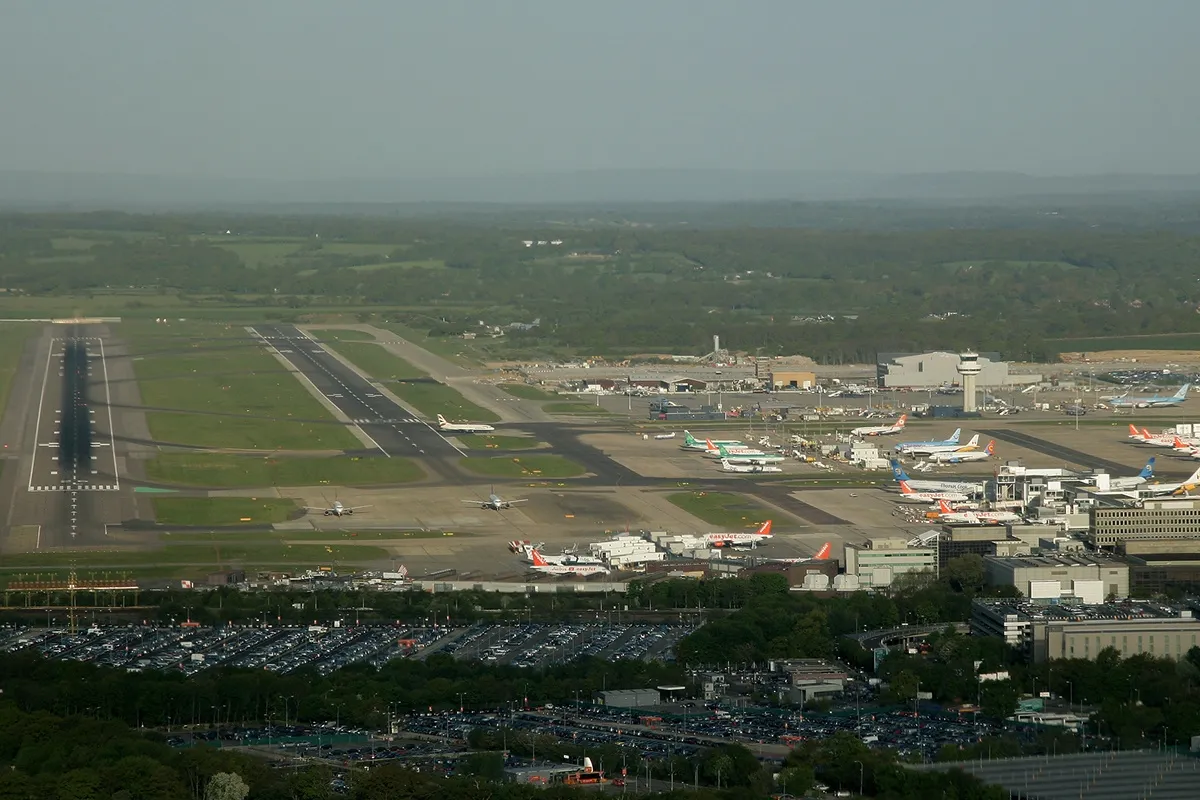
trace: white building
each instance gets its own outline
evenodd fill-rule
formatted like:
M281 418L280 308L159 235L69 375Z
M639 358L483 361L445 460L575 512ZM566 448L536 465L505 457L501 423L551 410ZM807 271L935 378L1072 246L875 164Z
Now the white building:
M865 545L845 544L846 575L856 575L862 588L890 586L898 575L915 572L936 573L938 562L938 547L909 547L904 537L882 537L870 539Z
M961 359L959 353L947 351L936 351L924 353L880 353L877 362L877 380L880 388L903 388L934 389L944 386L959 386L961 381L959 366ZM1000 360L999 353L978 353L979 371L976 378L976 386L994 388L1019 384L1040 383L1041 375L1010 374L1008 363Z

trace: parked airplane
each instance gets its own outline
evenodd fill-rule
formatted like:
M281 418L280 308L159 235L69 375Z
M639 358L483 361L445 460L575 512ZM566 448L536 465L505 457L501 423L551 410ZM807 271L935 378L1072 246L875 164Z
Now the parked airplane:
M955 450L930 453L928 457L929 462L954 464L985 461L995 454L995 441L990 439L983 451L968 450L966 446Z
M1200 486L1200 468L1197 468L1190 477L1179 483L1171 484L1148 483L1136 487L1140 495L1159 496L1173 494L1190 494Z
M478 506L483 509L500 510L511 508L513 505L529 501L527 499L509 500L505 500L492 491L489 495L487 500L483 501L477 500L459 500L465 504Z
M778 467L754 463L747 463L737 464L733 463L727 458L722 458L721 463L723 471L727 472L744 473L780 473L784 470Z
M340 517L353 514L355 511L372 507L368 505L352 507L346 507L339 501L335 501L332 506L326 507L305 507L305 511L322 511L325 516L335 516Z
M770 539L773 535L771 531L773 521L769 520L763 523L755 532L713 533L703 534L700 538L704 539L707 543L717 548L728 547L732 548L739 547L754 547Z
M671 432L664 434L658 434L654 436L654 440L667 440L675 438L675 432Z
M1113 408L1143 408L1166 407L1178 405L1185 401L1191 384L1186 382L1174 395L1161 396L1156 393L1150 396L1132 397L1124 396L1114 397L1108 401Z
M938 501L969 501L969 496L963 492L941 491L919 491L911 487L907 481L900 481L901 502L922 502L926 503Z
M687 430L684 430L685 436L683 444L681 446L682 449L703 451L707 450L709 441L714 445L724 445L732 447L739 447L744 445L740 440L696 440Z
M705 456L712 458L720 458L722 452L743 455L765 455L766 451L758 449L745 445L731 445L716 443L710 440L706 440L706 445Z
M437 414L437 420L439 429L444 432L463 433L476 433L493 432L495 428L489 425L476 423L451 423L446 420L443 415Z
M911 479L899 462L893 459L890 463L892 468L894 479L898 482L902 481L906 482L914 489L920 491L937 491L960 492L972 495L982 494L984 490L984 484L979 482L918 480Z
M609 571L605 566L593 564L572 564L552 563L542 556L538 550L534 549L530 554L532 561L531 570L554 575L572 575L585 576L605 574Z
M804 558L774 558L766 559L767 563L773 563L793 565L811 563L821 561L828 560L831 554L831 542L826 542L822 546L813 556Z
M603 565L604 561L594 556L577 554L571 551L565 551L558 555L545 555L540 552L541 545L533 544L524 544L519 551L526 562L533 563L533 552L537 551L540 558L550 565Z
M974 450L978 447L979 439L979 435L975 434L965 445L961 445L956 442L949 444L938 444L916 445L905 450L904 453L915 456L924 456L928 457L938 453L955 452L961 453Z
M939 503L939 520L946 523L975 525L986 524L1002 524L1008 522L1015 522L1021 519L1020 515L1010 511L967 511L955 512L946 501L942 499Z
M1109 478L1109 487L1114 490L1135 489L1143 485L1153 478L1153 474L1156 458L1152 456L1143 468L1136 476Z
M1181 437L1174 433L1169 433L1151 434L1148 429L1143 427L1140 433L1140 438L1139 443L1154 447L1174 448L1177 441L1181 441Z
M850 436L874 436L894 434L903 431L905 426L907 415L903 413L894 424L883 426L867 426L854 428L850 432Z
M907 452L912 448L939 445L949 445L958 446L961 433L961 428L957 428L948 439L940 441L921 441L905 442L897 444L895 448L896 452Z
M785 461L785 456L779 454L748 450L731 452L723 446L717 448L715 456L710 456L721 460L747 464L761 465L779 463Z

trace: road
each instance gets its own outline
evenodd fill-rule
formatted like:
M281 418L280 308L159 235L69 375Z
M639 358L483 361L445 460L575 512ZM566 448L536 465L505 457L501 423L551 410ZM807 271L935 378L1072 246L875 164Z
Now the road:
M332 354L322 345L292 325L260 325L250 329L276 353L284 358L300 373L310 390L314 390L335 406L351 423L363 433L373 448L385 456L421 457L446 457L464 455L458 448L438 431L386 396L366 377L352 369Z

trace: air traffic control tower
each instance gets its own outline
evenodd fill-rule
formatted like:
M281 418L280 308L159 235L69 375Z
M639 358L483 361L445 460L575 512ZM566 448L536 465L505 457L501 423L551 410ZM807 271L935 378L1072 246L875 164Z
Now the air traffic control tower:
M960 361L956 368L961 378L961 383L963 391L963 414L977 414L976 392L977 388L976 384L977 378L981 371L981 366L979 362L979 354L973 351L967 351L960 354Z

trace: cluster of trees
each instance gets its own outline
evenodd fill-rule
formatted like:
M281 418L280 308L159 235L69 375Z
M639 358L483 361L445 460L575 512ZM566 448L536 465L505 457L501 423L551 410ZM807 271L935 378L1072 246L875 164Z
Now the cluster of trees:
M826 362L871 360L879 351L975 346L981 341L1015 359L1047 359L1059 338L1200 331L1200 289L1190 271L1200 254L1200 239L1182 234L1058 228L911 230L873 232L741 226L736 228L618 227L592 224L551 230L519 229L447 221L353 217L245 217L46 214L0 217L0 279L5 287L49 295L139 287L257 305L374 307L399 320L441 336L466 330L482 318L492 324L541 317L542 326L510 335L510 346L524 353L571 351L613 355L666 350L701 352L714 332L743 349L768 355L801 352ZM278 263L246 266L229 244L257 236L292 236L297 249ZM358 242L395 246L387 258L414 263L443 262L446 268L419 266L361 271L352 268L384 256L326 252L324 242ZM53 238L83 225L94 246L65 254L53 248ZM562 248L524 247L528 238L563 238ZM832 314L833 322L812 323L801 317ZM961 315L941 320L926 317L949 311Z

